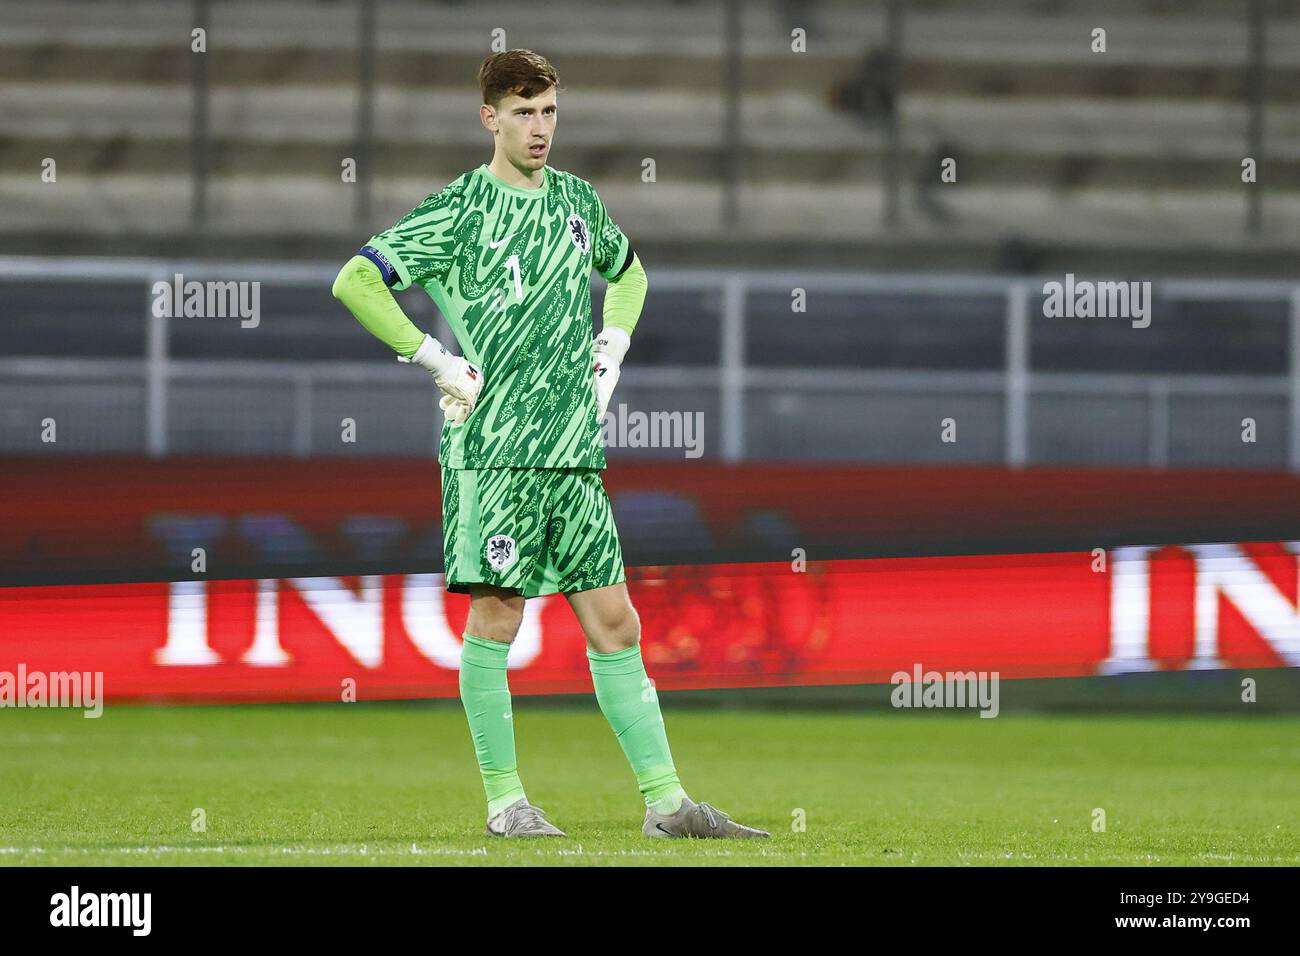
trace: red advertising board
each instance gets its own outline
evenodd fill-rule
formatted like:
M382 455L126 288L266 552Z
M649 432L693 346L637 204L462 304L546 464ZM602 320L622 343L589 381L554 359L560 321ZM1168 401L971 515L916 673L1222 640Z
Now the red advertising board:
M640 568L629 571L630 589L640 612L647 669L663 689L885 682L897 671L996 671L1004 678L1084 675L1154 669L1300 666L1300 543L1276 542L1123 548L1097 552ZM351 685L358 699L456 696L460 632L467 612L467 599L446 593L437 574L348 578L272 579L0 588L0 673L102 672L107 700L338 700ZM520 694L590 691L583 637L563 597L530 600L519 637L511 651L511 689Z

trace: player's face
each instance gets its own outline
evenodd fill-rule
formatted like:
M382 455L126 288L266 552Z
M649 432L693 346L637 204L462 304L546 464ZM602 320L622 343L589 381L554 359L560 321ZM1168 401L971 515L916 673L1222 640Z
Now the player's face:
M514 167L523 170L537 170L546 164L556 125L557 108L556 91L554 87L528 100L516 95L506 96L496 112L497 128L495 132L498 149Z

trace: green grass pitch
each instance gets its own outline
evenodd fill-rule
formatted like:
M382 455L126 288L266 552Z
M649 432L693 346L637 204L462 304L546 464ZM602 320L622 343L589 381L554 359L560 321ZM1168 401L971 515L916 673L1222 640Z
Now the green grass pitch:
M675 759L689 792L773 833L770 842L650 841L638 833L643 810L630 770L596 707L516 701L519 766L531 800L570 835L567 840L507 841L485 836L482 793L459 705L361 704L222 707L111 707L97 720L58 710L0 710L0 865L232 864L377 865L753 865L758 864L997 865L1294 865L1300 862L1300 738L1295 717L1004 715L990 721L968 713L834 713L678 708L663 695ZM1106 832L1092 830L1094 808L1106 811ZM197 808L205 815L206 831L192 828Z

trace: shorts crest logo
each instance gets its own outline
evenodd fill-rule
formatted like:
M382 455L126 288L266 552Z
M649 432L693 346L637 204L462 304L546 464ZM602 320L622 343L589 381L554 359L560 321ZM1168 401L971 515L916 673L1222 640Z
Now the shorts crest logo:
M489 564L497 571L503 571L515 562L517 555L516 541L508 535L495 535L488 539L486 546L486 557Z
M589 232L585 221L579 214L572 214L567 221L571 237L575 245L583 254L587 253L590 247Z

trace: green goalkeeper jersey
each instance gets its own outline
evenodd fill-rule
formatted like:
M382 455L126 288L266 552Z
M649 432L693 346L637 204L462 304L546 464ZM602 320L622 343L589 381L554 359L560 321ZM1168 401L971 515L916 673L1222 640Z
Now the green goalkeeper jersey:
M460 176L367 243L386 259L396 274L395 291L417 284L429 293L447 320L464 355L482 369L485 385L473 413L464 425L444 424L438 462L451 469L518 468L605 468L593 381L590 271L595 268L607 279L616 277L630 260L629 240L610 216L592 185L573 174L545 167L543 185L535 189L510 186L483 165Z

